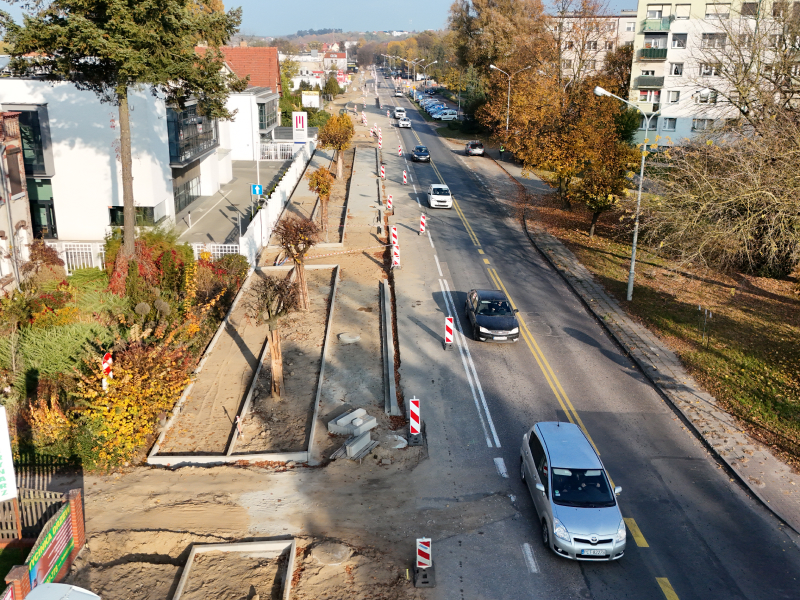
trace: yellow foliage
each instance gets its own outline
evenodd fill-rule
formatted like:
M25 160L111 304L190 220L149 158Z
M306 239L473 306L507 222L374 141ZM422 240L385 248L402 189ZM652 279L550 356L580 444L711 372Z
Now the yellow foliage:
M201 257L199 257L201 261L211 262L212 258L212 256L211 252L204 250L205 251L201 251L200 256Z
M59 404L57 397L53 396L48 404L47 398L40 398L29 406L29 419L34 443L38 447L50 446L67 438L70 427L70 421L64 413Z
M49 308L44 308L43 310L32 315L32 327L43 328L47 328L67 325L77 321L79 314L79 309L73 306L69 306L53 310Z
M192 261L186 263L184 271L184 295L183 308L184 312L188 312L192 305L196 294L196 287L197 283L196 278L197 270L197 266L196 262Z

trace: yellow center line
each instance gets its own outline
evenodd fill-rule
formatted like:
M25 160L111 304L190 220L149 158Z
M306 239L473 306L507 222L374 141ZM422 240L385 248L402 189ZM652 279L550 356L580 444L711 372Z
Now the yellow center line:
M660 587L662 592L667 600L679 600L679 599L668 579L664 577L657 577L656 580Z
M633 518L623 518L632 536L638 547L649 547L649 545L646 541L637 524Z
M485 258L484 257L483 262L488 265L489 263L490 265L490 263L489 259Z

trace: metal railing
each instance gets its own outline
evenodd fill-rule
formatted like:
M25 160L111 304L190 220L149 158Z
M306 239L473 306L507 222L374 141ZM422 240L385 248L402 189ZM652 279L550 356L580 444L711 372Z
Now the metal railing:
M656 31L669 31L671 24L675 17L673 16L667 16L667 17L652 19L646 19L641 22L641 32Z
M295 151L294 143L282 143L261 143L260 146L261 146L260 150L261 160L284 161L292 159Z
M71 275L76 269L94 268L105 269L104 256L104 242L54 242L50 241L45 244L56 250L63 261L68 275Z
M201 252L206 252L210 253L212 258L216 260L228 254L238 254L240 246L237 244L208 244L196 243L192 245L195 260L199 260Z
M643 48L639 50L638 56L639 60L665 60L667 56L667 48Z
M663 76L659 77L653 76L639 76L634 79L633 89L652 88L661 88L664 86L664 82L665 78Z

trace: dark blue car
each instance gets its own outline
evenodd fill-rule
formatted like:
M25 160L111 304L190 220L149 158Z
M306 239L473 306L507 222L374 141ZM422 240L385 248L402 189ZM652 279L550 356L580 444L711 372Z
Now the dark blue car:
M418 145L413 150L411 154L412 161L425 162L430 162L430 154L426 146Z
M478 341L515 342L519 340L519 324L516 316L517 310L512 308L510 303L504 292L497 290L477 290L473 289L467 295L465 310L472 328L473 338Z

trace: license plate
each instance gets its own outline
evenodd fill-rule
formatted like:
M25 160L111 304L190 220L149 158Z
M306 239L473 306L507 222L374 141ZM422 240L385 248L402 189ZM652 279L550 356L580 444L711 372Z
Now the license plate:
M594 555L601 556L606 554L605 550L601 549L582 549L581 552L582 555Z
M494 339L497 340L507 340L507 336L495 336Z

